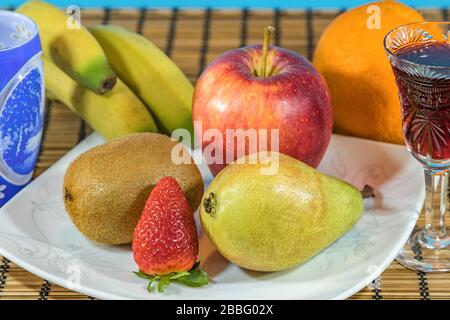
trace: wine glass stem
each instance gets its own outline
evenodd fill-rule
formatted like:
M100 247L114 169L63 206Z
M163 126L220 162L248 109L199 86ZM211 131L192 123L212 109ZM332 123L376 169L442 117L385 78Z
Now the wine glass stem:
M426 247L433 249L439 249L448 246L450 242L445 223L445 216L447 212L447 198L448 170L434 171L429 168L425 168L426 197L425 202L425 214L426 222L424 231L421 236L419 241Z

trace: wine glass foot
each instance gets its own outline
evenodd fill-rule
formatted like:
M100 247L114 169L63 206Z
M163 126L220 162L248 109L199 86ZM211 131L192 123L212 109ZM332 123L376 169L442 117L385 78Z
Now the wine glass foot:
M404 247L395 260L405 267L416 271L420 271L429 273L436 272L450 272L450 242L448 241L448 237L441 243L439 249L431 249L429 243L424 242L424 229L415 229L413 232Z

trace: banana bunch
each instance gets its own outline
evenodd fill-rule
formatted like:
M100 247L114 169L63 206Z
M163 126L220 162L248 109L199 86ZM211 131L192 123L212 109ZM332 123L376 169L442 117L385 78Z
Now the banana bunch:
M192 106L193 86L184 74L164 52L146 38L142 36L118 26L103 25L89 28L89 30L99 42L115 71L151 110L157 121L158 126L161 131L168 134L179 128L189 129L193 138Z
M87 29L83 27L72 29L68 29L68 16L52 5L38 0L31 0L19 7L16 11L31 17L39 27L43 52L44 70L47 95L62 102L81 117L94 129L107 139L125 135L134 132L148 131L152 132L159 131L169 135L175 130L181 128L187 129L194 138L191 107L193 86L180 69L162 51L146 38L117 26L98 26Z

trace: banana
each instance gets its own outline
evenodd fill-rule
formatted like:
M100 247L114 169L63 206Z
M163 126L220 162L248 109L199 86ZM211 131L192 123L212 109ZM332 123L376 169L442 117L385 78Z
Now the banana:
M80 85L66 74L54 63L47 57L43 56L44 68L44 72L46 89L51 96L62 102L81 117L95 130L108 140L117 137L126 135L135 132L156 132L157 128L153 119L146 107L134 93L118 78L115 88L103 95L99 95L87 89Z
M83 27L69 29L70 19L67 15L56 7L48 3L36 0L30 0L15 10L28 16L36 22L39 28L43 54L53 59L56 64L75 80L79 81L85 87L102 94L112 89L116 81L116 77L101 47L92 35Z
M173 61L148 39L135 33L118 26L104 25L88 28L102 47L115 72L141 99L149 108L155 117L159 129L170 135L175 129L182 128L188 129L193 140L192 104L193 86L184 74Z

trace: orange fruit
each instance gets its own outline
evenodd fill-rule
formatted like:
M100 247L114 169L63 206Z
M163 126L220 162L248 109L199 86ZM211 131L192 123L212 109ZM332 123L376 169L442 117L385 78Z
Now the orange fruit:
M413 9L399 2L387 0L388 1L374 2L350 10L337 17L322 34L317 46L314 56L313 63L325 78L331 93L334 117L334 131L338 133L386 142L403 144L400 104L397 88L392 70L385 51L383 40L387 33L398 26L423 20L423 16Z

